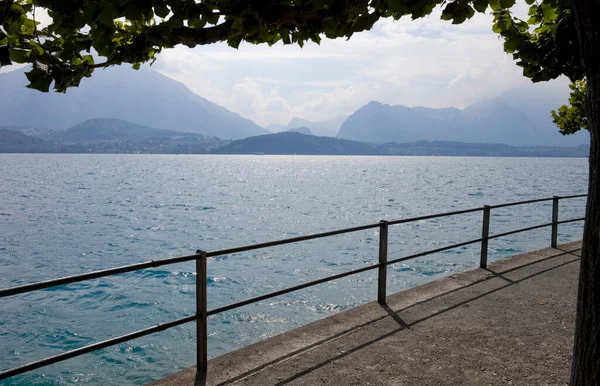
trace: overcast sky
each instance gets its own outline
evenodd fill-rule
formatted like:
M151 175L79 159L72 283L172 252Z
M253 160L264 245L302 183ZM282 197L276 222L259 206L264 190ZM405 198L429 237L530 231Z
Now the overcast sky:
M191 49L184 47L164 51L153 67L164 74L184 83L195 92L262 125L273 123L286 124L295 116L311 120L325 120L348 115L369 101L376 100L386 103L413 106L442 107L453 106L461 108L479 99L496 96L511 88L530 83L514 63L511 56L503 52L502 42L491 30L491 16L478 14L470 20L459 26L440 20L438 11L428 17L418 20L382 20L370 31L356 34L350 39L324 40L320 45L308 44L304 47L276 45L272 47L245 45L236 50L223 45L208 46ZM560 81L551 87L545 86L548 90L564 93L566 82Z
M243 45L237 50L221 44L191 48L183 46L163 51L152 68L185 84L194 92L264 126L273 123L287 124L294 116L319 121L348 115L373 99L385 103L411 106L444 107L451 106L462 108L480 99L494 97L511 88L530 85L509 54L503 53L502 42L491 30L492 15L476 14L472 19L459 26L440 20L439 10L428 17L417 20L380 20L371 31L356 34L350 39L325 40L319 45L309 43L302 48L291 46ZM565 79L543 86L546 93L568 94ZM516 5L520 14L526 14L527 7L523 3Z

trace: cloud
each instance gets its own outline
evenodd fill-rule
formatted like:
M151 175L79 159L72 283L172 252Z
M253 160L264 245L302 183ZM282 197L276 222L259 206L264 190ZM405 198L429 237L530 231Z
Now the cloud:
M369 101L376 100L386 103L436 107L455 106L461 108L480 99L496 96L512 88L526 85L529 81L523 77L511 57L503 52L502 42L491 30L491 16L479 14L458 27L439 19L440 11L436 10L432 15L418 20L380 20L371 31L356 34L350 39L325 40L319 45L309 43L303 48L278 44L274 46L242 44L238 50L220 44L194 48L180 47L162 52L154 67L164 74L184 83L193 91L204 97L263 125L274 123L286 123L296 116L315 121L325 120L342 115L348 115ZM526 11L526 5L518 3L517 12Z
M252 116L257 110L267 116L276 115L289 111L291 107L279 94L277 88L273 88L265 89L264 85L251 78L245 78L240 81L235 83L232 88L232 98L230 102L231 106L237 106L240 113L245 116Z

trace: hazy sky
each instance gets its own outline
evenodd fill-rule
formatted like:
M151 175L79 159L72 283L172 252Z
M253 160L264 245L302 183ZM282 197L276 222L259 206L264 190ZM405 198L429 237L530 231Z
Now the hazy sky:
M190 48L183 46L163 51L152 68L187 85L191 90L204 97L263 125L274 123L287 124L294 116L320 121L348 115L371 100L410 106L444 107L453 106L461 108L483 98L494 97L511 88L530 84L508 54L503 52L502 42L491 30L492 16L477 14L469 21L457 26L441 19L439 10L428 17L417 20L382 20L370 31L356 34L350 39L324 40L320 45L308 44L303 48L292 46L242 45L237 51L223 44ZM545 86L545 92L565 94L568 82L564 80ZM526 14L526 5L522 3L517 5L520 14Z
M478 14L466 23L457 26L439 19L440 11L419 20L383 20L376 24L373 30L354 35L349 41L342 39L322 41L321 45L309 44L304 47L276 45L272 47L245 45L236 50L223 45L206 46L193 49L181 47L163 52L153 67L164 74L184 83L195 92L262 125L273 123L285 124L295 116L313 120L324 120L351 113L369 101L376 100L386 103L435 107L455 106L460 108L480 99L495 96L513 87L530 83L514 63L511 56L503 52L502 42L491 30L491 16ZM558 89L564 93L566 82L559 82L548 91Z

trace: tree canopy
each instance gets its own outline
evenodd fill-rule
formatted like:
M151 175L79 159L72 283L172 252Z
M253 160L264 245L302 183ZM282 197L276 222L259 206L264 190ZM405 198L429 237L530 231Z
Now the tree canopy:
M162 49L183 45L191 47L221 42L237 48L241 42L274 44L278 42L302 45L309 40L318 43L324 38L350 38L354 33L371 29L380 18L420 18L430 14L437 5L442 8L441 18L458 25L474 15L491 9L494 19L493 30L504 38L504 49L512 54L525 75L535 81L545 81L564 74L572 80L582 79L583 73L577 47L577 36L568 0L526 0L530 7L528 21L520 20L511 13L515 0L288 0L206 0L199 2L191 0L0 0L0 66L14 63L33 63L33 69L27 73L31 88L47 92L52 84L56 91L65 92L67 88L79 85L82 78L91 76L95 68L128 63L138 69L141 63L154 61ZM35 12L40 9L46 10L52 22L41 28ZM102 57L101 63L95 62L95 57Z

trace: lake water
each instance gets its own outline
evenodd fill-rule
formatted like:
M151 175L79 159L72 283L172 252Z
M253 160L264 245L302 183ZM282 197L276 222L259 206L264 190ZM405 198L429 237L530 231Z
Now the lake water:
M0 155L0 288L144 261L189 254L199 249L214 250L375 222L542 197L587 193L587 159L392 157L104 155ZM0 299L0 370L33 360L195 313L195 263L185 263L111 277ZM208 309L311 280L371 264L377 260L378 242L377 228L336 237L215 258L208 261ZM209 355L213 357L376 298L376 271L371 271L234 310L209 319ZM66 361L0 383L4 385L142 384L195 364L195 327L193 323ZM481 212L390 227L388 257L392 258L480 237ZM391 294L479 264L479 244L473 245L390 266L388 290ZM492 210L491 234L551 221L551 202ZM550 228L490 240L490 260L550 245ZM585 199L561 200L560 219L584 216ZM571 223L559 227L559 243L581 238L582 223Z

